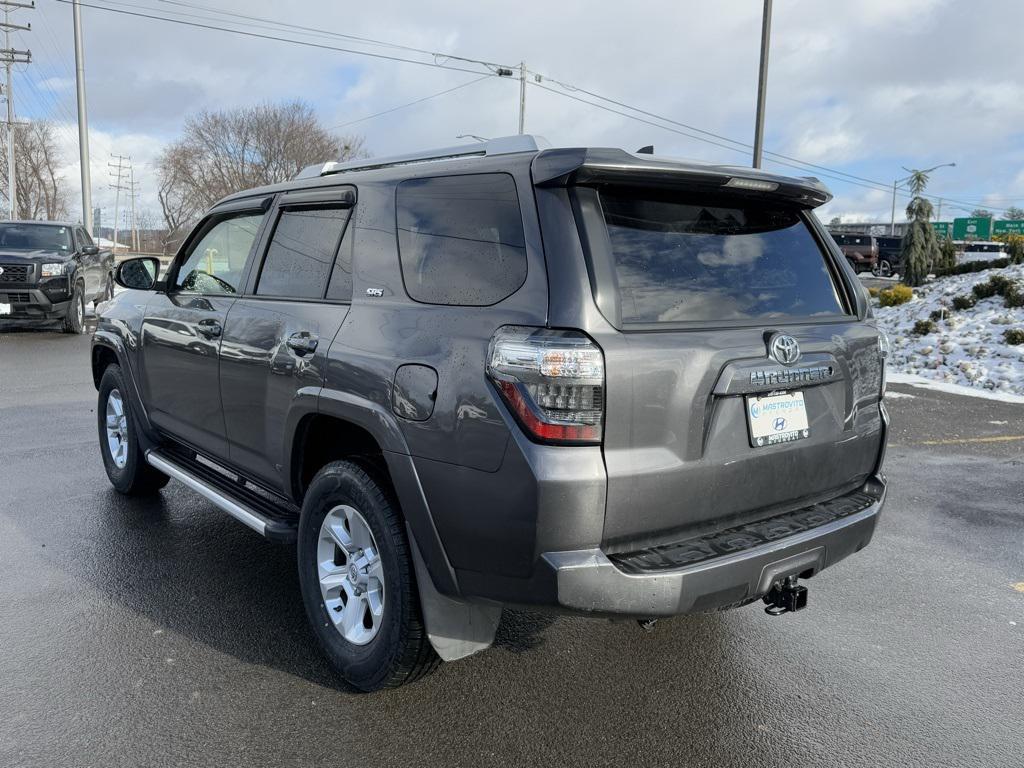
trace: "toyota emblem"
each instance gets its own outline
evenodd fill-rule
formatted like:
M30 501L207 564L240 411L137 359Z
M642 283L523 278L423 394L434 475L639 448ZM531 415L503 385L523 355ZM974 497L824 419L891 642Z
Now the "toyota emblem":
M785 365L791 365L795 363L799 360L801 354L798 342L794 337L783 334L776 334L769 340L769 353L778 362Z

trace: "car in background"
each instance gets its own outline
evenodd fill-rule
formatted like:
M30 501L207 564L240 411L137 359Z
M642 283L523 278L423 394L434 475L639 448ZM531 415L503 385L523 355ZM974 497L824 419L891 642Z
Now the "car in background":
M99 303L113 296L114 256L109 250L100 250L83 226L74 223L33 221L0 222L0 321L61 321L63 330L68 333L83 333L85 325L85 303L90 302Z
M955 241L958 262L979 261L989 261L1001 258L1006 258L1008 254L1005 243L994 241Z
M862 234L847 234L835 233L831 235L856 273L867 271L873 272L877 269L879 261L879 250L876 238L870 235Z
M902 259L901 255L902 245L902 237L890 236L879 236L875 237L878 247L878 259L877 274L881 276L888 276L901 273L902 269Z

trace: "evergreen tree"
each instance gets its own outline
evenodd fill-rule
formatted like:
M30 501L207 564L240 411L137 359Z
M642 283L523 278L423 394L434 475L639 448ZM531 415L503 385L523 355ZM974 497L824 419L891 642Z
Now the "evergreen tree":
M933 267L940 261L940 251L937 236L930 222L933 212L933 205L922 195L928 182L928 174L921 171L913 171L908 184L912 196L906 210L909 225L901 245L901 262L904 266L904 282L911 286L921 285Z
M956 248L954 243L951 238L945 237L940 244L940 256L937 268L941 270L952 270L956 265Z

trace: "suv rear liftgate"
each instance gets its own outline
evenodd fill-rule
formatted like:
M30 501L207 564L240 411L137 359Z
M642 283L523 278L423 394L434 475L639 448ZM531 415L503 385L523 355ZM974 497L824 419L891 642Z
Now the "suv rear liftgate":
M763 594L788 575L809 575L860 548L869 541L885 487L875 479L884 443L882 357L876 329L863 322L867 311L827 235L807 209L828 200L818 182L780 178L778 182L739 177L740 169L710 168L699 174L614 151L545 152L533 163L538 195L563 193L574 211L586 272L598 311L584 328L604 350L607 380L603 452L607 475L606 517L600 551L546 554L547 562L558 571L560 601L578 608L615 611L617 574L664 576L672 569L690 569L707 579L668 580L661 587L645 579L651 616L741 602ZM713 567L741 555L754 559L733 581L723 584ZM551 260L551 295L572 272ZM839 537L800 552L802 540L825 535L834 527ZM784 408L768 425L758 418L761 409ZM771 354L777 338L788 345L786 357ZM587 578L585 562L609 577ZM552 302L552 326L560 326L557 303Z

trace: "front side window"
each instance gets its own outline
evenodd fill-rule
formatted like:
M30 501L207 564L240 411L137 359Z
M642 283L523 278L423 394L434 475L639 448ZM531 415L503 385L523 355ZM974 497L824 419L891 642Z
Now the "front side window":
M737 199L687 200L678 195L612 190L599 193L609 235L623 323L659 323L725 321L767 321L776 318L838 316L846 313L821 249L798 210L770 204Z
M72 250L71 230L67 227L43 224L26 224L4 223L0 225L0 249L23 251L39 250L66 253Z
M398 238L402 272L407 294L416 301L433 304L480 306L496 303L514 293L525 281L527 270L524 229L514 180L509 174L479 174L407 180L399 184L396 197Z
M86 247L93 246L94 242L88 233L82 228L77 228L77 236L80 247Z
M238 294L245 266L263 218L263 213L246 213L217 221L200 239L178 269L175 286L184 291L205 294Z
M350 214L350 208L324 208L288 209L281 211L262 268L256 290L257 295L311 299L320 299L324 297L343 233Z

